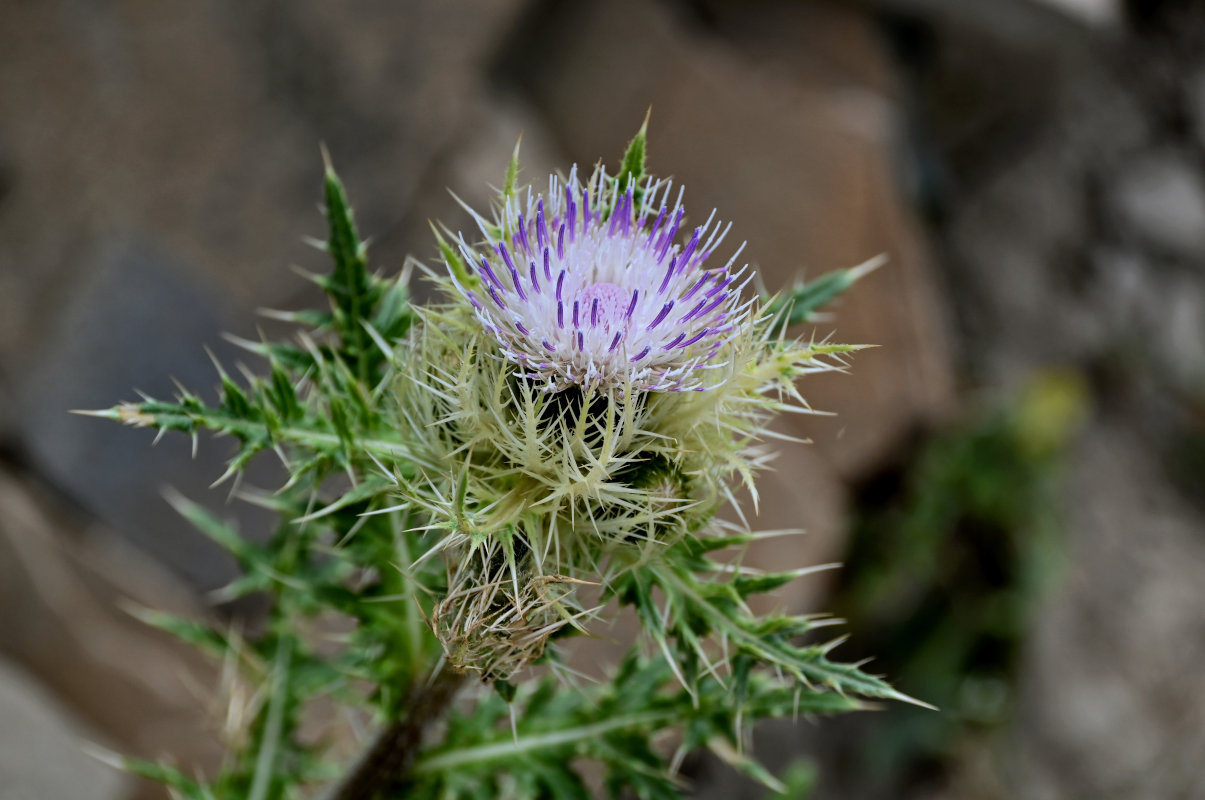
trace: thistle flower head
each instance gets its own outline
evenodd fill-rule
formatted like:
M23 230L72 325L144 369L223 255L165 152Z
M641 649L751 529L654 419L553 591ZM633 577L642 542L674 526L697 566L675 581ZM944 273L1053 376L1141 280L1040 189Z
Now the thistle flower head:
M471 304L481 324L496 339L503 355L548 392L576 385L586 388L661 392L707 389L703 371L715 366L726 346L748 322L751 299L742 303L741 290L752 275L746 267L734 268L735 254L722 266L706 265L729 231L712 216L686 236L681 191L674 193L671 181L648 178L642 181L610 177L600 165L584 185L574 167L565 181L551 176L546 193L508 194L494 223L477 217L486 243L477 249L460 239L460 254L478 279L471 288L452 276L459 293Z
M599 167L583 182L577 170L549 179L546 191L516 190L517 160L512 161L493 219L474 213L483 240L474 246L460 236L456 247L438 237L449 278L440 279L452 302L422 309L397 357L396 424L416 462L433 468L399 483L407 505L430 514L431 529L444 531L428 552L440 553L449 570L448 591L431 618L450 664L497 679L540 657L550 636L568 624L585 626L597 610L579 606L576 585L588 581L609 589L627 572L658 563L684 541L708 538L719 524L714 517L738 482L750 489L766 457L758 444L775 412L809 410L792 382L807 373L838 369L848 346L787 339L784 313L744 290L752 273L736 263L740 248L722 265L711 262L729 230L712 215L694 229L686 225L681 190L644 172L644 129L628 148L617 176Z

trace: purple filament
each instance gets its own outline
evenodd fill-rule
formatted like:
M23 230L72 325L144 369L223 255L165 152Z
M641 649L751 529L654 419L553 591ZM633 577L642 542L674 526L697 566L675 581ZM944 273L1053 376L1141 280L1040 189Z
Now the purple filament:
M569 232L571 241L575 241L574 237L575 233L574 229L576 220L577 206L572 194L571 188L567 185L565 190L567 209L567 225Z
M711 278L713 273L709 271L704 273L700 279L696 283L687 293L680 298L681 301L686 301L692 296Z
M680 256L680 262L685 268L699 243L702 231L702 226L695 229L693 235L686 248Z
M482 267L487 277L497 288L505 291L505 287L498 278L485 258L482 258Z
M646 331L650 331L658 325L663 320L673 307L674 301L671 300L664 305L661 310L651 323L646 327Z
M512 280L515 290L523 301L527 300L526 294L522 286L520 277L516 269L512 266L510 269Z
M670 261L667 267L666 273L658 290L658 295L663 294L665 291L674 273L674 272L678 257L675 255Z
M689 339L676 345L681 348L684 348L694 344L705 336L713 331L709 328L705 328L697 333Z
M634 289L625 317L625 321L630 321L637 303L639 293L639 289Z
M539 248L544 248L548 241L548 237L544 209L543 198L538 203L536 226L537 243Z

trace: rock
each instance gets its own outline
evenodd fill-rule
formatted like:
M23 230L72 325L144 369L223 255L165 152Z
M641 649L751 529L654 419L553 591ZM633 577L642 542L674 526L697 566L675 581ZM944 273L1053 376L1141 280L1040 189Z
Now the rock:
M94 741L96 737L39 684L0 658L0 765L0 797L4 800L38 800L42 798L70 798L74 800L114 800L128 796L130 779L87 755L82 748L85 742Z
M651 104L650 153L652 169L685 185L687 206L701 222L711 208L734 223L727 248L750 242L741 258L753 263L770 289L887 253L891 262L851 291L816 329L819 336L883 346L856 356L851 373L804 380L800 388L816 409L838 412L836 419L808 418L792 429L816 441L815 450L842 475L854 475L879 458L915 426L941 415L952 401L952 384L943 309L917 225L896 193L891 158L895 114L887 64L866 16L827 5L719 6L726 31L735 30L732 42L704 35L682 15L657 4L618 2L573 5L547 16L510 46L516 54L515 80L529 91L573 159L588 164L600 156L616 160ZM536 39L541 57L521 61Z
M1184 103L1192 128L1192 132L1195 136L1195 144L1200 150L1205 150L1205 67L1185 77L1184 82Z
M1085 23L1095 26L1113 26L1119 23L1122 13L1121 0L1037 0L1041 4L1046 5Z
M358 2L336 8L320 2L243 4L201 0L177 11L133 2L86 6L54 1L5 6L0 30L5 73L0 81L0 242L0 436L27 454L34 465L83 503L161 557L201 590L210 588L231 574L212 548L184 530L157 495L164 481L194 495L220 474L224 444L202 446L200 461L190 462L186 442L168 436L159 452L148 451L149 437L65 415L68 408L96 408L130 398L135 388L170 395L172 375L199 392L216 384L201 346L220 346L220 328L255 337L254 307L284 305L305 286L287 267L291 260L313 270L327 269L325 258L299 241L306 234L322 236L320 143L326 143L350 190L364 234L373 238L374 267L396 272L412 249L429 247L429 232L416 241L400 220L430 215L409 207L447 151L479 130L487 63L525 0L381 3Z
M516 144L521 139L519 180L538 184L564 165L565 158L538 112L527 102L511 93L500 93L474 110L444 157L430 167L416 193L424 199L397 224L391 235L409 243L411 255L435 269L443 269L429 223L433 220L472 239L476 231L476 223L456 200L457 196L473 209L487 209L495 199ZM420 303L429 297L430 285L424 281L412 281L412 288Z
M76 733L121 753L156 759L167 755L185 769L216 767L222 752L207 704L218 683L217 665L182 643L136 620L119 604L130 603L196 618L205 613L164 569L112 533L94 526L86 532L61 499L56 502L0 469L0 654L0 662L17 666L42 687L23 706L11 694L14 689L7 668L0 675L0 764L13 751L5 738L20 730L10 713L33 717L59 713L47 708L43 696L50 692L88 732ZM44 740L28 742L32 748L55 748L57 756L23 766L20 780L51 780L42 774L41 765L63 763L65 774L52 780L72 781L85 775L97 792L116 792L124 784L107 768L76 770L84 757L72 739L50 732ZM24 794L6 794L6 769L0 765L0 797L19 799L105 797L110 795L47 790ZM162 792L144 783L137 798L162 798Z
M1124 795L1135 799L1200 796L1205 790L1198 763L1205 741L1199 710L1205 707L1205 675L1197 666L1205 655L1205 614L1197 589L1205 579L1205 549L1196 512L1162 483L1160 468L1151 461L1144 443L1111 420L1090 430L1075 458L1067 504L1071 512L1069 545L1063 562L1061 588L1045 603L1028 656L1019 723L1013 738L1018 747L1016 796L1075 797Z
M168 400L176 393L173 377L214 403L218 376L204 349L208 345L230 366L237 352L220 339L226 310L215 287L200 285L196 277L204 273L176 260L166 248L128 235L104 244L59 302L54 327L43 336L38 360L29 366L15 388L14 435L33 465L46 477L203 591L215 588L235 576L233 560L216 545L200 536L161 499L164 486L172 486L190 496L222 504L226 494L207 489L222 470L231 445L206 439L193 460L189 439L182 434L166 435L159 446L152 449L153 431L132 431L116 423L70 414L71 409L95 409L138 398L137 391ZM271 516L241 504L233 507L247 526L266 525ZM261 471L264 486L279 478Z
M1165 369L1175 382L1186 389L1200 393L1205 389L1205 290L1199 277L1181 276L1167 282L1162 321L1153 331L1153 344Z
M1118 175L1112 191L1111 204L1121 224L1127 226L1138 239L1164 251L1198 262L1205 261L1205 184L1199 167L1176 153L1153 153L1136 159Z

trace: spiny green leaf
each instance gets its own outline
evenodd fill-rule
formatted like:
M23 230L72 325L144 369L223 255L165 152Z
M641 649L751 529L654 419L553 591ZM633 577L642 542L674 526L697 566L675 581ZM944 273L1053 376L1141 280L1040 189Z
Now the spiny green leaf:
M510 160L506 172L502 194L503 198L509 198L513 196L515 192L519 170L519 155L522 135L517 140Z
M248 541L231 525L218 518L206 509L173 490L169 490L166 494L166 499L175 510L198 530L230 552L245 568L266 560L265 552Z
M344 189L328 158L326 158L325 185L326 212L329 228L327 249L334 263L334 269L329 279L321 283L331 297L336 326L341 337L343 349L354 366L357 377L364 383L369 382L372 359L368 351L371 345L362 323L371 318L378 298L376 288L368 275L366 259L366 247L360 239Z
M446 239L441 231L432 223L431 228L435 236L437 245L441 256L449 270L460 284L467 289L473 288L479 280L477 276L469 271L459 253Z
M516 691L516 686L508 680L499 679L494 681L493 686L494 689L502 699L508 703L513 702Z
M130 773L165 785L189 800L211 800L212 795L204 789L200 783L177 768L167 765L138 758L125 757L120 760L120 766Z
M372 326L389 342L394 343L398 341L404 336L415 319L409 303L409 292L407 286L399 280L386 284L379 294L379 301L371 321Z
M732 579L732 586L743 599L755 594L763 594L771 592L798 578L800 573L794 571L754 575L738 575Z
M664 658L650 658L632 650L610 681L582 692L557 691L552 678L541 680L535 687L521 686L514 697L515 731L497 729L507 705L496 694L485 697L474 712L452 714L444 740L421 757L415 767L414 796L438 795L450 798L476 797L467 787L487 786L496 796L502 777L526 774L539 784L571 792L579 779L577 761L584 758L602 763L610 787L648 797L680 797L683 786L671 773L667 761L649 745L658 732L684 725L688 741L706 743L725 738L734 742L738 720L793 716L798 713L829 713L859 709L858 701L833 693L808 690L761 673L749 677L744 703L734 703L730 691L712 675L703 676L694 698L681 688ZM769 774L747 764L748 773L773 783Z
M623 157L620 170L616 177L617 184L620 191L625 191L629 186L636 187L644 176L646 169L647 147L647 130L651 108L637 133L630 142Z
M136 427L151 427L163 430L176 430L191 433L199 429L209 430L219 435L231 435L257 446L268 446L274 442L296 446L311 451L314 457L307 462L313 467L319 467L331 458L346 460L347 454L343 446L354 443L354 451L396 462L406 475L412 473L408 468L409 448L391 431L353 431L351 421L355 417L342 408L343 437L339 435L332 422L317 416L307 416L274 430L263 420L249 420L235 416L224 409L207 407L202 404L189 402L171 403L149 399L141 403L127 403L105 410L86 413L120 421Z
M231 415L246 419L256 419L259 411L253 407L244 391L239 387L223 372L222 379L222 400L221 407Z
M269 318L298 325L315 330L325 330L334 326L336 319L332 312L315 309L299 309L288 311L266 311L262 313ZM315 281L322 288L333 291L336 285L324 276L316 276Z
M767 310L771 315L787 310L786 322L790 325L811 322L818 311L832 302L855 284L858 280L884 264L887 260L885 255L880 255L855 267L830 271L815 280L797 287L788 293L778 296L768 305Z
M806 623L801 619L796 629L776 621L772 633L763 627L763 620L751 614L742 601L736 580L718 583L706 576L699 576L683 566L683 555L689 557L690 545L678 543L670 547L663 561L641 564L619 575L608 588L623 604L632 605L645 626L645 632L664 649L673 652L684 686L693 692L710 668L703 653L703 638L710 637L723 642L729 654L743 654L764 666L794 677L805 686L856 696L893 699L925 705L900 693L878 678L865 673L855 666L833 662L826 657L831 646L795 647L787 639ZM660 602L647 588L656 585L662 594ZM758 588L753 578L742 587L752 592ZM781 583L784 576L768 576L768 583Z
M212 656L219 657L225 654L230 645L225 636L206 623L187 619L165 612L141 608L135 608L130 611L144 623L164 631Z
M301 403L296 390L288 374L277 359L271 358L271 366L270 383L266 388L265 393L268 400L282 422L287 423L293 422L301 417L303 412Z

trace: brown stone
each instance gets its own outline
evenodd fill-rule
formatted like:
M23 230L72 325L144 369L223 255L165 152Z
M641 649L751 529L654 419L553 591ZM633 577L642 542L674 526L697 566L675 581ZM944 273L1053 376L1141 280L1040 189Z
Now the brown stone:
M744 254L772 290L886 253L891 261L839 301L833 319L816 325L817 336L881 346L856 356L851 374L804 380L803 390L815 408L838 412L836 420L809 418L793 429L816 440L815 449L843 476L859 474L898 442L911 427L942 413L952 400L952 379L942 304L916 221L896 192L890 157L894 124L890 74L868 19L860 13L819 4L798 7L757 3L757 10L734 12L750 36L729 41L702 34L658 4L623 2L578 5L540 39L546 44L539 67L520 73L570 153L581 162L617 157L651 104L650 148L652 169L682 182L695 217L701 220L710 208L734 222L729 244L750 241ZM752 45L765 30L777 31L766 47Z
M220 757L216 721L207 709L218 683L216 666L192 649L137 620L122 607L127 604L195 616L202 612L159 567L110 533L79 531L71 519L54 511L47 498L6 472L0 474L0 620L0 656L19 666L57 696L85 725L101 737L100 744L126 754L152 758L168 757L185 768L214 767ZM161 797L148 784L139 797Z
M789 569L839 560L844 552L846 481L873 466L914 428L944 414L953 401L951 366L942 302L917 222L896 192L891 157L894 118L891 74L868 18L859 12L823 4L717 4L721 34L708 34L680 8L637 2L576 4L526 35L541 42L540 58L514 71L571 157L586 165L601 156L615 162L651 104L650 165L657 174L671 176L687 187L686 203L700 222L712 207L734 223L727 243L733 249L747 239L745 254L771 291L886 253L891 262L862 281L814 329L816 337L880 345L853 356L851 372L805 378L800 387L813 407L837 416L795 416L780 422L782 431L815 443L774 442L779 459L760 479L761 512L748 518L752 529L803 528L805 535L763 540L752 547L744 563L769 570ZM818 574L789 585L774 602L796 610L819 611L831 575Z

